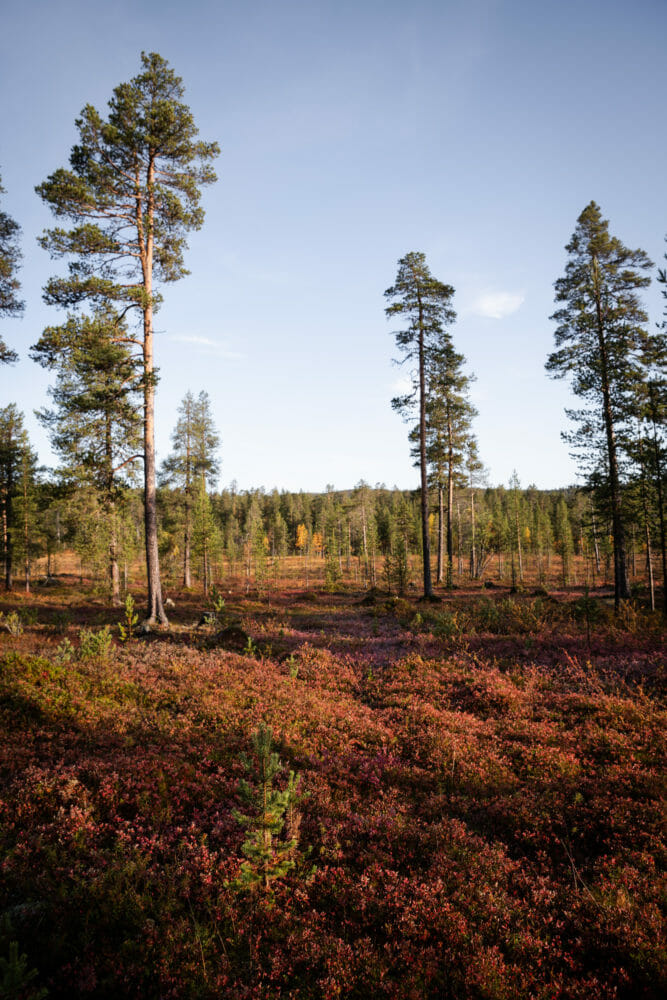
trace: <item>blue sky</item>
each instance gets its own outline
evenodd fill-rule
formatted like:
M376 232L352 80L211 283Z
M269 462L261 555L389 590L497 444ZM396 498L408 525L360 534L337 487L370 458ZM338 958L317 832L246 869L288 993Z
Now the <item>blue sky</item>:
M167 457L178 403L187 390L209 392L222 442L222 485L313 490L352 487L359 479L415 487L405 426L389 406L401 378L382 293L395 279L397 260L412 249L425 252L433 274L456 288L454 341L475 374L476 431L491 483L506 482L514 468L523 482L546 488L576 482L576 470L560 437L572 399L566 384L548 380L543 365L553 343L553 282L564 272L565 249L581 209L593 198L599 203L613 233L662 264L667 223L665 100L667 93L667 4L662 0L567 0L545 4L518 0L392 0L172 2L4 0L0 46L4 99L0 110L2 205L23 227L25 317L3 321L2 336L23 358L17 367L0 370L0 404L19 404L43 461L54 461L32 409L44 405L49 378L26 355L44 328L63 315L41 303L41 287L62 266L37 247L36 236L53 221L33 188L67 160L76 136L75 118L87 102L103 111L115 85L138 74L140 51L158 51L182 77L202 138L221 143L217 184L204 193L205 227L191 237L187 260L192 276L167 288L158 319L157 457ZM661 317L662 301L654 285L645 298L653 322Z

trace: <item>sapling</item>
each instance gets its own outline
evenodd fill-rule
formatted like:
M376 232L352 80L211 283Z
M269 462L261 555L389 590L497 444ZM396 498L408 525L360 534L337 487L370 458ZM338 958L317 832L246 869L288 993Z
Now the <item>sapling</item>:
M244 757L243 763L248 775L254 778L253 785L242 778L239 785L239 794L249 812L233 811L234 818L247 830L241 850L246 859L242 864L239 874L232 884L239 889L269 891L272 882L285 876L295 865L294 856L297 847L300 816L298 811L300 776L290 770L286 787L281 791L274 786L274 781L283 769L279 756L273 749L273 738L270 727L261 722L252 739L255 756L254 766Z
M17 941L10 941L9 946L8 957L0 956L0 998L16 998L21 997L27 1000L42 1000L48 996L48 989L34 986L34 981L38 975L37 970L29 968L26 955L19 952L19 947Z
M125 611L125 624L119 624L119 634L121 642L130 642L135 636L135 629L138 623L138 615L135 611L135 604L134 599L131 594L126 594L124 609Z

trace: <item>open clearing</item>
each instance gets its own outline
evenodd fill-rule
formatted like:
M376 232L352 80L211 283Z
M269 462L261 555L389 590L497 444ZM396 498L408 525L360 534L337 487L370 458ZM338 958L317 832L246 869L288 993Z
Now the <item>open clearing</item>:
M0 954L21 982L15 996L136 998L300 997L489 998L656 998L664 995L664 844L661 805L664 752L664 636L656 618L629 605L616 620L603 603L574 594L510 594L506 588L462 592L438 604L355 591L276 589L270 597L228 592L215 620L199 626L202 596L177 594L171 631L123 642L98 639L102 625L122 618L62 580L39 595L0 604L23 613L23 624L1 634L0 835L2 839ZM301 776L298 797L254 859L244 845L263 826L261 773L251 739L262 721L270 727L282 766L273 789L285 789L290 769ZM248 871L271 873L254 888L240 876L244 861ZM241 779L246 779L254 807L243 802Z

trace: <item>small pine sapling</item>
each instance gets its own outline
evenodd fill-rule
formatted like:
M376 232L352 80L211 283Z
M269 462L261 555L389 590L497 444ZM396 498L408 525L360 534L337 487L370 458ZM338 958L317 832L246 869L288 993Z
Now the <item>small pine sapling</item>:
M48 996L48 989L36 987L34 982L38 975L37 970L29 968L26 955L19 952L19 947L17 941L10 941L8 957L0 956L0 998L25 998L25 1000L42 1000Z
M126 594L124 609L125 611L125 624L119 624L119 634L121 642L130 642L135 636L135 629L138 623L138 615L135 611L135 603L131 594Z
M269 727L262 722L253 736L255 763L243 760L247 773L255 778L254 785L241 778L239 789L240 796L249 811L244 813L234 809L234 817L247 831L241 850L245 858L238 876L232 884L236 889L269 891L272 882L283 877L294 868L301 815L298 810L300 777L290 770L286 787L281 791L274 787L274 781L283 769L279 756L273 749L273 736Z

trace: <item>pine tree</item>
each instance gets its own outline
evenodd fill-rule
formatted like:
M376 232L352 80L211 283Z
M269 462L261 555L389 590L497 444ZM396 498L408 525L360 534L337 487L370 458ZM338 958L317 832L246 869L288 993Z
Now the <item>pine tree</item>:
M126 485L131 482L134 466L143 458L139 410L142 386L142 372L129 348L127 325L107 304L97 308L93 316L70 316L64 326L47 328L30 353L33 360L57 374L56 385L48 391L56 407L37 412L38 418L49 429L52 446L64 462L66 475L74 484L91 486L98 492L104 516L103 529L107 535L109 592L112 604L120 606L119 533L119 508Z
M424 253L412 252L399 260L395 284L386 290L385 297L392 303L384 310L389 318L396 316L406 320L407 326L395 333L397 347L403 355L402 362L416 362L417 366L409 393L391 400L393 408L409 419L416 407L418 414L418 440L421 483L421 520L424 598L433 598L430 556L427 444L427 397L428 371L438 351L443 349L446 337L444 324L453 323L456 314L451 306L454 289L431 276Z
M471 529L469 570L471 579L478 579L480 575L482 560L478 549L475 498L475 488L486 480L486 472L483 462L479 459L477 440L470 435L465 442L465 468L470 497L470 507Z
M31 572L33 560L42 551L41 536L39 529L40 514L38 499L39 482L38 477L39 471L37 453L31 448L26 431L21 435L19 465L17 480L17 490L14 506L16 529L14 536L14 556L17 561L22 559L24 570L25 592L30 594L31 584Z
M20 286L16 275L21 259L21 253L18 242L20 227L9 215L0 210L0 318L20 314L24 308L24 303L16 297ZM18 360L18 355L8 347L0 335L0 363L13 363ZM0 182L0 195L5 192Z
M465 356L455 351L450 333L444 332L442 346L434 349L428 363L426 385L427 396L426 407L426 454L431 484L436 488L438 496L438 539L437 582L442 583L444 577L447 588L453 585L453 512L454 488L465 484L465 456L472 420L477 412L467 397L474 376L464 374ZM416 443L419 439L419 427L415 426L410 436ZM446 572L443 572L445 524L446 522ZM447 499L445 523L444 510L445 490Z
M36 458L31 448L23 422L23 415L13 403L0 410L0 518L2 534L2 558L4 566L5 589L12 590L15 560L27 535L27 541L23 553L27 563L28 581L29 586L30 538L28 518L32 519L32 485L35 476Z
M571 377L574 393L586 401L588 408L567 413L580 425L573 439L589 457L593 454L597 476L589 474L589 479L604 483L609 494L614 550L615 604L629 597L626 558L625 523L621 490L622 486L617 438L619 430L632 408L630 399L640 377L638 356L647 319L636 292L650 284L650 278L644 273L653 265L642 250L629 250L616 238L609 235L608 226L595 202L591 202L580 215L575 232L566 248L569 257L564 276L556 281L556 302L563 305L551 316L558 324L555 334L556 349L548 358L546 369L556 378ZM602 446L603 460L595 459Z
M558 548L561 558L563 587L566 588L570 584L572 569L572 562L574 551L573 537L568 507L563 495L558 501L556 512L556 535Z
M192 547L195 555L199 558L202 569L202 578L204 593L207 597L212 581L212 565L213 559L221 544L221 540L206 485L206 480L204 476L199 476L196 481L193 499Z
M207 393L202 390L196 400L191 392L187 393L178 409L179 417L172 435L173 452L162 465L161 481L180 487L183 495L183 587L191 587L191 556L193 507L195 494L199 488L199 482L203 479L205 486L213 486L219 473L220 463L216 453L219 447L219 438L212 417L210 399Z
M283 791L275 787L275 781L284 769L278 755L273 748L272 730L262 722L253 735L254 763L244 758L242 762L253 784L242 778L239 784L239 794L248 812L233 811L234 818L247 830L241 850L246 860L242 863L239 875L233 884L235 888L248 890L261 889L268 892L272 882L285 876L294 868L301 816L298 810L300 775L290 771Z
M216 144L196 141L197 131L190 109L181 101L183 89L181 81L158 54L142 54L142 73L115 88L106 120L89 104L76 122L80 142L72 150L69 169L58 169L36 190L58 218L70 219L73 228L55 228L45 233L40 242L54 257L75 256L67 277L50 279L45 290L46 303L73 308L85 301L115 303L138 316L138 327L134 341L141 349L143 364L145 538L148 591L148 622L168 623L163 605L159 567L155 477L154 400L156 377L154 363L154 313L161 300L155 288L159 282L172 282L184 276L185 233L201 228L200 187L216 180L209 161L219 152Z

